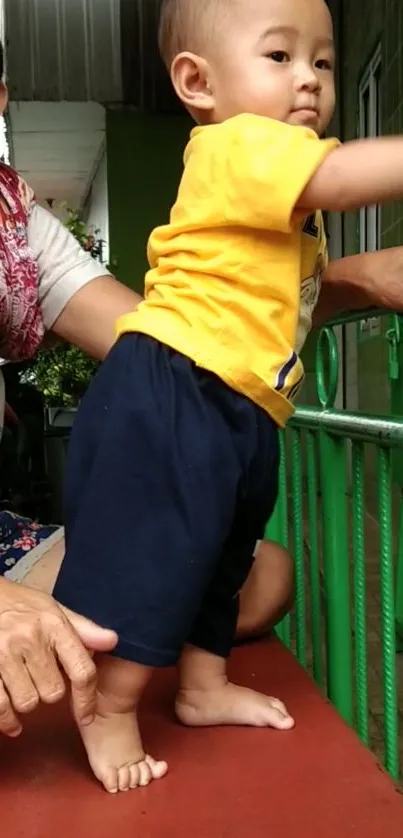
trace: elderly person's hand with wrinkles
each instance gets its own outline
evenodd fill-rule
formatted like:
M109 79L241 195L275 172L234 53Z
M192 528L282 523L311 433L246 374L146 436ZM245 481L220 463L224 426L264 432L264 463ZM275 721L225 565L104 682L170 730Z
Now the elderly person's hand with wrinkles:
M61 700L66 690L64 674L71 684L73 712L80 724L90 723L93 717L96 695L96 668L90 652L112 650L118 640L114 632L100 628L90 621L59 606L51 597L38 591L15 584L0 578L0 733L13 737L19 735L22 729L21 716L33 710L41 702L51 704Z

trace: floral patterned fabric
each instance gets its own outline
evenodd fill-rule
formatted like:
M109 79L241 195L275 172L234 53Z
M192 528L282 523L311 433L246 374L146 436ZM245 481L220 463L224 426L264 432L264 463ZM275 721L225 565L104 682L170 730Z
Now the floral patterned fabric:
M45 330L39 302L39 270L38 265L28 245L27 225L34 202L34 193L12 168L0 163L0 357L10 361L25 360L33 356L41 344Z
M12 568L32 550L48 538L61 527L56 526L44 526L14 513L7 511L0 511L0 577Z
M0 357L9 361L25 360L34 356L42 341L45 330L39 302L39 270L38 265L28 245L28 222L34 202L33 192L12 168L0 162ZM40 525L8 511L0 511L0 576L2 576L55 531L57 527ZM0 427L3 420L2 404L0 408ZM4 404L4 391L1 399Z

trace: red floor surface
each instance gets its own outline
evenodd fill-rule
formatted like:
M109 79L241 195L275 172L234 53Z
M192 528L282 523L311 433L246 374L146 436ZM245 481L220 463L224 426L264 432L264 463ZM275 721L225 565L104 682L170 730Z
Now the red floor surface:
M385 774L325 701L289 654L275 640L237 649L231 663L232 677L248 686L283 697L295 715L298 724L294 732L280 733L264 729L185 729L174 721L172 706L175 685L173 673L161 672L153 685L144 717L147 744L153 755L166 758L170 765L169 776L147 788L112 797L105 793L92 778L66 707L45 710L28 722L25 734L17 741L3 741L0 747L0 836L8 838L89 838L91 832L99 838L260 838L403 838L403 800Z

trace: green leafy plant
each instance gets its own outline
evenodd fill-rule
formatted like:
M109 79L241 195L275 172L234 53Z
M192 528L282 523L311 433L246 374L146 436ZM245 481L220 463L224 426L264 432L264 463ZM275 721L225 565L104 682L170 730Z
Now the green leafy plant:
M103 248L104 241L99 238L99 230L96 230L92 233L88 232L86 225L82 218L81 214L77 211L67 208L67 215L66 226L84 250L90 253L93 258L101 262L102 262Z
M43 347L38 353L33 361L24 372L23 379L32 384L43 394L46 406L61 407L74 407L78 405L98 367L98 363L90 358L78 348L65 343L55 343L52 345ZM103 241L99 237L99 231L90 234L79 212L68 209L66 226L82 247L96 259L102 262Z
M78 405L98 367L98 363L88 357L76 347L65 344L57 344L53 346L41 349L33 362L24 374L24 379L30 382L43 394L46 406L61 407L74 407Z

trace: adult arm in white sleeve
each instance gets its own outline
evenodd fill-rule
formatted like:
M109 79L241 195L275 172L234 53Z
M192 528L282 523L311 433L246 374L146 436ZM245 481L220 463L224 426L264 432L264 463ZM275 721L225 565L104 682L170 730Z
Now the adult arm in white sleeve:
M40 206L34 204L28 226L28 243L39 266L39 297L46 329L58 337L76 345L94 358L102 360L108 352L115 340L115 322L121 315L134 310L141 300L140 296L113 278L106 269L81 248L75 239L61 222Z

